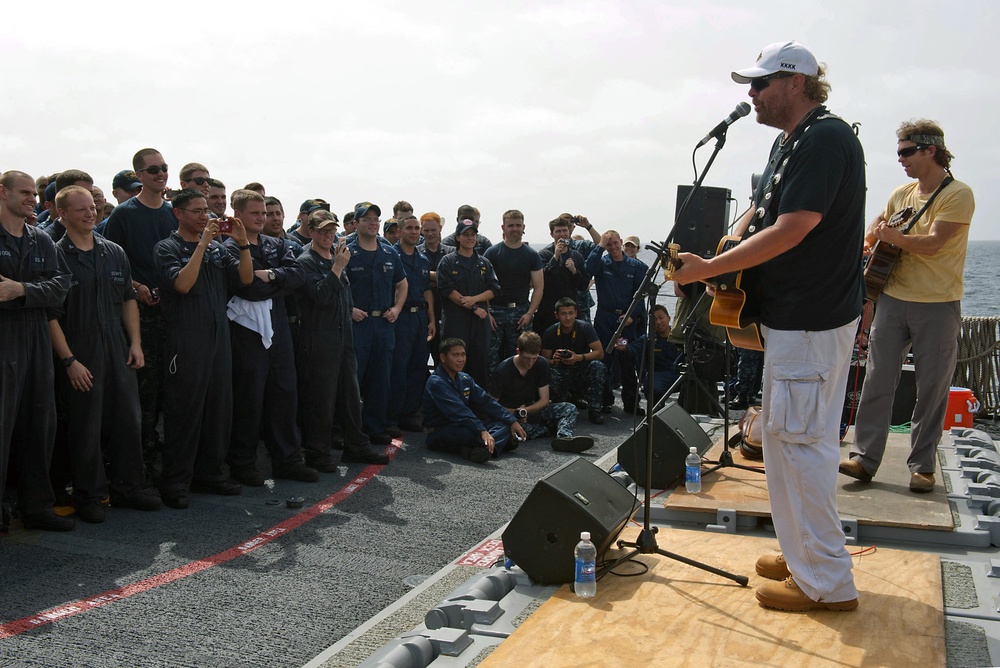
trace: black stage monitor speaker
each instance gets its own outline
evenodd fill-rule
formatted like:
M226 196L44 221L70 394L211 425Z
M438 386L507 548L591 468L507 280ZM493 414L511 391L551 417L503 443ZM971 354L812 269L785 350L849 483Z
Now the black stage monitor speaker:
M664 489L683 477L685 470L685 460L691 446L696 447L699 454L703 455L712 447L712 441L698 423L678 404L671 402L653 416L653 451L651 489ZM645 424L618 447L618 462L639 486L645 485L646 461L646 425Z
M574 580L574 550L582 531L589 531L600 560L638 507L632 494L604 471L583 459L575 458L537 482L503 533L502 538L505 553L536 582L544 584L570 583Z
M682 219L678 221L673 241L680 245L681 251L694 253L704 257L711 257L715 255L721 238L725 235L728 227L731 192L728 188L703 186L695 196ZM674 218L693 187L689 185L678 185Z

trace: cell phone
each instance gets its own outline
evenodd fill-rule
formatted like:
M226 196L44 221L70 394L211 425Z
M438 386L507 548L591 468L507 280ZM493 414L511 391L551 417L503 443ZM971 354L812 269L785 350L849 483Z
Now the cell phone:
M151 301L158 302L160 298L160 292L158 287L154 287L150 289Z
M216 219L217 224L219 229L219 232L223 234L229 234L232 232L233 228L232 220L225 216L223 216Z
M622 337L617 340L617 345L620 346L625 346L628 344L628 340L626 338Z

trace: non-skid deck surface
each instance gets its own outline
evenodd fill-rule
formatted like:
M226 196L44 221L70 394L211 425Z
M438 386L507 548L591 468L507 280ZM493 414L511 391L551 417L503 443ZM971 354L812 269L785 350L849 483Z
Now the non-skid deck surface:
M955 529L939 467L936 474L937 485L932 493L914 494L908 490L910 475L906 462L909 451L909 434L890 434L882 464L872 483L862 483L841 474L838 478L838 507L841 517L872 525L950 531ZM732 509L738 513L753 516L771 516L765 476L760 473L728 467L703 477L703 492L689 496L681 485L666 497L663 505L667 510L715 512L720 509ZM841 459L847 459L854 436L852 427L841 446ZM705 456L716 461L722 451L721 438ZM735 463L754 466L762 463L744 459L738 451L733 456Z
M939 556L886 549L854 558L854 577L860 593L860 608L851 612L784 613L762 609L756 602L753 588L765 581L753 571L757 556L777 550L777 540L684 530L662 530L657 538L661 548L751 578L747 588L696 568L654 554L637 557L651 568L649 572L632 578L607 575L599 582L597 597L579 600L565 585L480 665L493 667L522 666L775 666L779 667L920 666L927 668L945 665L941 575ZM633 563L618 568L623 572L638 571ZM622 535L635 536L634 527Z

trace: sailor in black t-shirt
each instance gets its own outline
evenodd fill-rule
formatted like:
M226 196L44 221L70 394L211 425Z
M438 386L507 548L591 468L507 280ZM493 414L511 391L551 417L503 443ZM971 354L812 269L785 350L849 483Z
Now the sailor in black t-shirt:
M517 346L518 334L529 327L542 299L544 278L539 254L522 241L525 226L523 214L517 210L509 210L503 214L503 240L488 249L484 256L492 265L501 289L490 305L491 323L494 329L489 352L489 366L490 374L499 361L513 354Z
M601 410L602 393L606 375L606 368L602 361L604 357L604 349L593 325L584 321L576 319L577 311L575 302L569 298L564 298L555 303L555 313L558 321L543 334L541 355L549 362L552 376L552 398L556 401L578 401L582 399L587 400L589 420L595 424L604 424L604 419Z
M548 360L541 356L541 338L534 331L527 331L518 336L516 354L500 363L495 369L490 382L490 393L505 408L518 417L529 439L551 434L556 434L551 444L554 450L569 452L582 452L593 446L593 438L573 435L577 417L576 405L568 402L550 402L550 377Z
M136 290L145 363L144 367L137 372L142 413L142 438L147 477L156 478L162 441L156 429L159 418L159 408L163 402L161 389L165 365L163 349L166 333L158 291L159 279L154 254L156 244L170 235L177 227L171 204L164 199L168 176L168 167L160 153L154 149L139 150L133 157L134 175L142 185L139 194L116 206L105 226L103 235L124 249L132 268L133 286ZM123 185L133 185L125 176Z
M585 258L570 246L570 223L561 217L550 221L549 226L553 243L538 252L543 268L543 281L544 289L541 300L533 321L533 330L542 335L555 321L555 303L565 296L577 301L579 292L587 292L590 278L584 269Z

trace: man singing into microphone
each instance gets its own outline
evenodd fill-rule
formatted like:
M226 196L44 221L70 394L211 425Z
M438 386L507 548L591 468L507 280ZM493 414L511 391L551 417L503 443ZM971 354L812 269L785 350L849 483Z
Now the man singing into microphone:
M823 107L830 87L813 54L795 41L765 46L753 67L731 73L735 82L747 84L758 122L782 130L774 143L751 208L736 227L743 243L709 260L682 252L683 265L673 276L681 285L751 267L760 278L762 331L766 340L763 395L763 445L772 517L782 554L761 556L756 572L775 581L760 586L755 594L762 607L791 611L856 609L859 601L836 505L840 410L853 340L862 306L864 285L860 266L864 226L865 178L863 149L849 125Z

